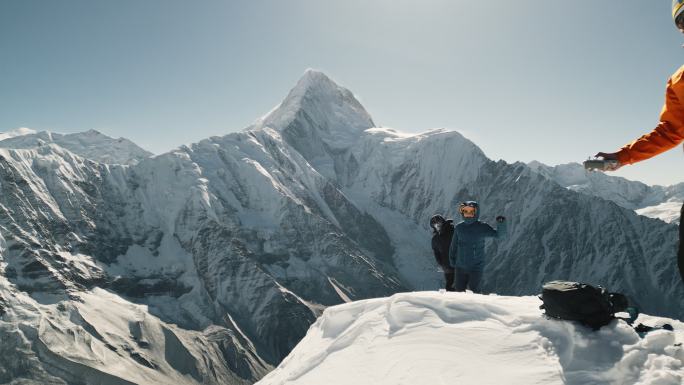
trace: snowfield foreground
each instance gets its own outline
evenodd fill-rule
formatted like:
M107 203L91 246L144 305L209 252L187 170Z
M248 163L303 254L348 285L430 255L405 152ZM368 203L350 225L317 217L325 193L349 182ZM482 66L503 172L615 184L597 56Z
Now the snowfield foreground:
M375 384L382 385L494 384L498 385L565 384L636 384L681 385L684 381L684 323L675 320L641 315L637 321L652 326L670 323L676 331L655 330L642 338L623 321L616 321L596 332L575 323L546 319L538 308L542 301L535 297L509 297L463 293L415 292L394 295L390 297L353 302L328 308L309 330L306 336L277 368L257 384L262 385L298 384L327 385Z

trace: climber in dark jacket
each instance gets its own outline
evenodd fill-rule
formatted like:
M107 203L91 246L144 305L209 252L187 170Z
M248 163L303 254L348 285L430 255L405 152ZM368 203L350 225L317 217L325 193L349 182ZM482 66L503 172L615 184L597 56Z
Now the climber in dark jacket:
M452 220L446 220L442 215L436 214L430 220L430 225L433 231L432 243L432 247L437 264L441 266L445 277L447 291L454 291L453 285L454 283L454 270L449 263L449 249L451 242L454 229L454 225Z
M456 225L450 246L449 253L450 264L455 270L455 290L462 292L468 288L475 293L481 293L481 284L485 261L485 237L503 238L506 234L506 227L505 216L496 216L497 229L492 228L489 224L479 221L479 204L474 201L468 201L460 204L459 210L464 220Z

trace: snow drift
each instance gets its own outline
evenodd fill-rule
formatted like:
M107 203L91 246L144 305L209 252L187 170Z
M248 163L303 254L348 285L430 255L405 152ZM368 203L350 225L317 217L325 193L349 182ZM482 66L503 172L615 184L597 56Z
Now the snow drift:
M328 308L309 330L305 338L277 368L257 384L262 385L325 385L372 384L376 385L469 384L505 384L509 385L554 384L643 384L680 385L684 380L684 322L642 315L637 321L653 325L671 324L676 331L656 330L642 338L623 321L616 320L596 332L575 323L544 318L538 308L541 302L537 297L512 297L476 295L469 293L416 292L397 294L390 297L353 302Z

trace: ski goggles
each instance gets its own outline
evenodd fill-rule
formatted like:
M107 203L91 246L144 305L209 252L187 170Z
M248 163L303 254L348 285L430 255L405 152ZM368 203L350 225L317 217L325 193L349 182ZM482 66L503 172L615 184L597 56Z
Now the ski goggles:
M470 205L465 204L461 204L459 208L459 212L464 216L472 216L476 215L477 211L477 207Z

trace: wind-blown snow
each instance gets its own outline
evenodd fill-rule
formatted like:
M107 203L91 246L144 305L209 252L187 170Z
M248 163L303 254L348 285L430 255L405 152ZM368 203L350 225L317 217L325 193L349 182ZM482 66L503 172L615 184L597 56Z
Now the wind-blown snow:
M537 297L516 297L488 296L460 293L414 292L329 307L309 330L305 338L277 368L257 384L262 385L339 385L357 384L390 385L439 384L504 384L508 385L557 384L574 385L643 384L680 385L684 379L684 322L642 315L637 321L653 325L671 324L676 331L655 330L642 338L623 321L614 321L597 332L572 322L546 319L538 308L541 302Z

